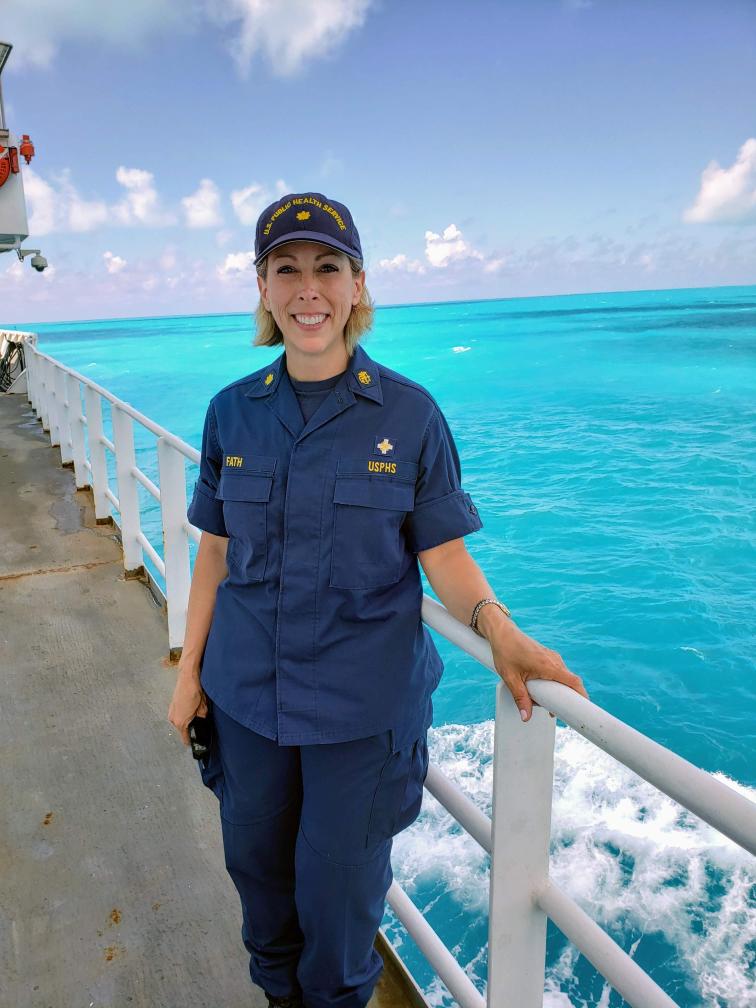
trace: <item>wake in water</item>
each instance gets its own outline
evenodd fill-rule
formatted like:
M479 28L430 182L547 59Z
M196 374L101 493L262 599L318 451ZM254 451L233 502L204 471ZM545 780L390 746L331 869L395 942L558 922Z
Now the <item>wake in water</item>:
M566 726L557 728L556 740L550 877L639 962L680 1005L748 1008L756 1003L756 875L750 855ZM393 860L395 875L433 924L435 918L454 931L451 948L481 992L485 992L489 858L427 791L423 811L415 826L395 839ZM448 725L430 730L431 759L491 816L493 721L471 726ZM553 926L549 926L544 1004L547 1008L607 1008L624 1003ZM453 1003L446 989L425 967L425 993L433 1005L445 1008ZM396 919L390 919L389 936L414 963L420 963ZM715 773L720 780L754 801L756 791Z

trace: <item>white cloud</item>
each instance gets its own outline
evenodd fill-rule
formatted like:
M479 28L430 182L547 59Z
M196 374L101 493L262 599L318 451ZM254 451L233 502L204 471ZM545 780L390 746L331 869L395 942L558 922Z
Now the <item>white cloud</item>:
M29 211L30 233L32 237L45 235L55 231L72 232L87 232L105 225L159 227L177 224L176 215L163 207L151 173L142 169L119 167L115 178L127 190L123 199L111 205L100 199L88 200L82 198L66 170L48 180L36 174L32 168L24 167L24 185Z
M230 198L235 214L243 225L252 226L256 223L259 214L270 201L268 197L268 191L260 184L254 183L242 189L232 191Z
M152 173L140 168L128 168L121 166L116 170L116 179L127 191L125 197L112 208L113 221L127 226L134 225L157 227L175 224L175 216L164 210L154 184L154 177Z
M60 46L71 40L102 42L120 46L137 44L147 37L189 29L197 24L198 3L193 0L183 0L179 5L173 0L131 0L127 3L109 3L104 14L102 0L33 0L2 0L2 36L14 43L13 65L29 64L44 67L51 63Z
M23 313L28 313L30 303L49 303L56 284L57 270L52 263L40 274L33 270L27 260L23 263L14 256L8 255L3 258L9 263L4 272L0 271L0 300L4 311L13 304L14 296Z
M392 258L385 258L380 260L375 268L379 271L390 273L402 272L422 274L425 273L425 267L419 260L409 258L404 254L399 253Z
M486 274L485 264L474 258L445 269L433 269L424 262L425 274L373 270L369 288L379 304L488 297L513 297L578 292L658 289L751 283L756 259L756 228L726 229L722 235L712 229L692 230L681 225L628 240L608 234L548 236L534 243L507 246L498 253L506 256L506 270ZM212 242L203 244L202 256L187 253L180 242L194 245L196 232L171 232L176 244L159 243L152 232L144 232L144 240L119 273L109 274L102 259L102 248L118 251L116 236L97 246L97 260L89 270L86 265L93 245L90 234L71 235L61 242L48 241L41 246L51 265L42 275L35 272L27 260L22 266L13 255L0 256L0 302L5 319L28 327L28 319L55 321L102 317L175 314L178 306L186 313L248 311L258 299L252 253L240 242L227 262ZM129 234L132 244L141 236ZM450 353L463 353L449 345Z
M71 186L70 201L68 208L68 222L71 230L78 232L93 230L106 222L108 218L108 209L105 203L99 200L89 201L82 200Z
M484 255L472 247L463 237L462 233L454 224L450 224L440 235L429 230L425 232L426 247L425 252L427 260L433 267L444 268L453 263L471 259L484 260Z
M450 224L439 234L429 230L425 232L425 256L428 264L432 267L431 273L439 273L451 266L474 265L476 273L480 271L481 265L484 273L494 274L501 270L508 262L503 258L489 257L473 247L464 237L459 228L454 224ZM423 274L427 273L425 264L400 252L392 258L384 258L379 260L375 268L377 272L387 274Z
M220 195L217 185L210 179L201 179L198 189L192 195L182 198L181 202L184 210L185 220L186 225L191 228L219 227L223 222L220 212Z
M25 168L23 174L24 189L29 213L29 227L31 236L40 236L45 235L56 229L56 211L58 204L55 191L52 186L40 176L31 168Z
M506 265L506 260L503 258L495 258L487 261L484 266L484 271L487 273L496 273Z
M41 236L60 230L82 232L91 231L108 220L108 206L101 200L88 201L82 198L70 180L70 174L67 170L54 177L54 185L45 180L27 166L24 170L24 185L29 211L29 224L31 237Z
M288 187L282 178L275 182L273 194L270 189L261 183L252 183L248 186L239 190L232 191L230 197L235 214L244 226L254 226L262 210L272 202L288 192Z
M260 52L265 56L274 74L287 77L298 72L311 60L327 56L364 23L373 0L258 0L133 0L126 3L109 3L104 15L102 0L1 0L3 37L14 41L13 65L49 66L65 43L74 41L134 48L150 39L171 37L178 32L193 33L207 29L209 21L228 30L228 45L241 73L246 73L254 57Z
M700 190L693 205L684 212L684 220L691 222L719 222L742 223L756 220L756 138L748 138L741 147L735 162L730 168L723 168L713 160L702 173Z
M155 313L174 314L178 305L195 305L198 311L211 309L222 310L230 291L219 284L209 264L202 259L186 256L169 244L157 255L141 254L128 262L108 249L91 270L82 265L87 239L80 239L80 248L58 249L57 259L40 275L30 268L28 261L23 265L15 259L5 273L0 260L0 301L4 313L21 321L30 317L41 319L42 314L54 322L66 318L94 318ZM32 304L46 306L44 311L35 308L32 316L29 309Z
M12 257L7 255L8 266L0 280L6 280L16 285L21 284L25 278L24 267L23 263L14 256Z
M103 258L107 272L112 275L120 273L127 266L127 261L118 255L114 255L111 251L105 251L103 254Z
M24 183L28 206L31 236L42 236L54 231L85 232L104 225L117 226L163 227L178 224L178 218L173 209L165 206L157 190L153 174L143 169L120 166L116 173L116 179L125 191L123 199L109 205L101 199L85 200L72 183L68 169L47 181L28 167L24 171ZM184 221L189 228L214 228L223 225L220 190L211 179L202 179L196 192L180 200ZM254 226L261 209L289 191L284 179L278 179L272 188L256 183L231 193L231 203L237 216L243 225ZM233 231L222 229L216 233L216 243L222 248L233 238Z
M245 74L258 51L264 53L274 74L281 76L290 76L299 72L307 61L330 54L351 32L361 27L373 0L287 0L286 4L278 0L207 0L207 9L218 23L232 26L233 39L230 43L231 51L241 72Z
M254 252L247 251L227 254L223 263L217 267L217 274L220 280L225 282L238 280L244 278L252 278L257 274L254 265Z

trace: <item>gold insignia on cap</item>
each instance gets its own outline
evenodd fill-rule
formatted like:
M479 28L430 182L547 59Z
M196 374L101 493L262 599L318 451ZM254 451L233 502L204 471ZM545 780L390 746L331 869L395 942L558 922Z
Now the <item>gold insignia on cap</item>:
M376 447L385 455L388 451L393 450L394 447L388 439L389 438L384 437L383 441L377 444Z
M361 370L357 376L359 381L364 385L370 385L372 381L370 374L366 370Z
M265 385L267 386L271 384L275 377L275 373L271 372L266 375L266 376L264 380Z
M301 211L296 214L296 219L302 221L309 219L311 215L309 211Z

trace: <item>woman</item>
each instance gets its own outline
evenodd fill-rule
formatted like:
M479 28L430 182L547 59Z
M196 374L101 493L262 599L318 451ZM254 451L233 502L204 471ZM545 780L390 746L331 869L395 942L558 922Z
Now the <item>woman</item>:
M419 815L428 760L426 738L442 662L420 617L422 594L418 560L438 597L453 615L489 640L498 670L527 722L532 710L526 679L556 679L588 696L558 655L520 632L464 546L463 536L482 527L476 507L460 485L460 466L453 437L435 400L421 386L371 360L358 341L373 320L359 237L348 208L316 192L284 196L265 210L256 224L255 256L260 296L256 344L283 344L284 352L274 363L224 388L211 400L204 423L200 473L187 517L203 531L192 579L185 641L169 718L189 744L188 723L212 712L216 732L209 757L201 766L203 781L219 797L226 866L239 892L252 980L264 989L271 1005L362 1008L370 997L383 965L373 947L391 878L391 838Z

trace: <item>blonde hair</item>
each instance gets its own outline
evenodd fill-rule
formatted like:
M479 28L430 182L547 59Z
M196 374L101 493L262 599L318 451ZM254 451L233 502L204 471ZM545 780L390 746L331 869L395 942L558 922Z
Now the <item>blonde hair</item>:
M351 357L362 336L372 327L374 316L374 303L366 286L363 285L361 296L357 304L353 306L344 328L344 338L348 354ZM261 297L255 311L255 336L253 342L253 346L274 346L283 344L283 335L271 312L265 308ZM347 255L347 257L353 275L359 275L363 268L362 262ZM257 268L257 274L264 280L267 276L267 256Z

